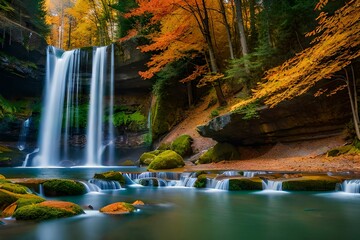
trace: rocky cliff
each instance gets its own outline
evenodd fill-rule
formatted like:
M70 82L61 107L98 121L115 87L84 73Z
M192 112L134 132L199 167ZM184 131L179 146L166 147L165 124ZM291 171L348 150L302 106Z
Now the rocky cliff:
M259 145L286 142L307 140L326 137L339 134L345 129L345 125L351 120L351 113L350 104L346 89L330 96L324 94L318 97L313 96L320 89L328 89L327 93L339 86L340 82L331 82L324 80L315 86L309 92L291 100L283 102L272 108L264 106L257 109L257 117L250 119L244 119L244 113L240 113L232 112L215 118L206 124L198 127L198 131L202 136L211 138L219 142L229 142L238 145Z

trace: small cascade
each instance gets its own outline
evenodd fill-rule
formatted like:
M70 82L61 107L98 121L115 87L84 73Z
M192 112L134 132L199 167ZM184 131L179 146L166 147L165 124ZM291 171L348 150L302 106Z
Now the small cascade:
M100 192L101 190L101 188L94 184L89 182L88 180L88 182L82 181L78 181L82 184L83 184L86 189L87 194L88 193L93 192Z
M345 180L341 185L341 190L347 193L360 193L360 179L354 179L352 180Z
M249 178L251 178L257 175L266 174L266 172L256 171L244 171L243 176Z
M197 179L196 174L197 173L182 173L180 179L180 180L176 186L193 187L194 187L194 185Z
M44 197L45 195L44 196L44 191L43 184L39 184L39 196Z
M28 166L28 162L31 156L34 155L34 154L39 152L39 148L36 148L34 151L26 155L26 157L23 163L22 167L27 167Z
M269 190L278 191L282 191L282 182L280 181L275 181L269 180L265 181L263 180L262 182L263 190Z
M88 182L92 184L97 186L98 187L102 190L120 190L121 188L121 186L119 182L117 181L112 181L97 179L90 179Z
M233 176L238 176L241 174L237 171L226 171L221 174L221 175L226 176L230 176L228 177Z
M22 150L26 149L26 140L30 125L31 121L30 117L29 119L25 120L22 125L20 132L19 138L17 146L20 151L24 151Z
M229 190L229 179L225 179L218 181L216 184L215 189L220 190Z

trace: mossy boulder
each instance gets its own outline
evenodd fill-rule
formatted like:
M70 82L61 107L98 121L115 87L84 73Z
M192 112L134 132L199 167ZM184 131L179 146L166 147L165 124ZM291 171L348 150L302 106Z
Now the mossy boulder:
M0 176L0 180L5 180L6 179L5 176L4 177L1 173Z
M4 209L16 201L17 201L16 195L15 197L14 195L7 193L9 192L0 190L0 210L3 210Z
M43 183L44 194L47 196L64 196L81 195L86 193L86 189L84 185L79 182L73 180L55 179L51 179L53 180L48 180Z
M14 193L21 194L25 194L29 191L27 187L17 184L12 183L10 182L4 181L0 181L0 189L3 189Z
M191 155L193 152L191 145L193 141L193 139L188 135L181 135L173 141L171 145L171 149L183 157Z
M245 179L245 178L243 179L230 179L229 182L229 189L230 191L249 190L262 190L262 183L261 179L257 178Z
M343 146L329 150L327 153L327 157L334 157L339 156L345 154L350 154L355 153L353 154L358 154L360 153L360 149L353 145L345 145L347 146Z
M183 167L185 164L182 157L178 154L175 152L171 150L166 150L155 157L155 159L150 163L149 168L150 169L156 170L165 169L170 169L174 168Z
M239 159L240 155L236 147L228 143L218 143L213 147L211 148L199 157L198 161L195 163L199 164L203 164L215 162L219 162L223 160L232 160Z
M163 143L161 143L157 149L158 150L171 150L171 144L173 143L165 142Z
M76 204L70 202L56 201L45 201L40 203L36 204L27 205L17 209L13 216L18 220L25 220L40 221L52 219L62 218L69 217L85 213L80 206Z
M282 190L287 191L334 191L337 183L341 183L341 180L339 179L327 176L302 176L304 177L293 179L283 181L282 188Z
M96 173L94 176L95 179L98 179L110 181L117 181L121 184L125 184L125 179L121 173L116 171L107 171L109 172L100 173Z
M198 175L196 182L195 180L194 187L197 188L206 188L207 181L207 177L204 175L200 175L199 177Z
M147 152L143 153L140 157L140 165L149 165L155 158L158 154L154 154L153 151L151 152Z
M127 213L134 212L136 209L133 204L131 204L123 202L118 202L110 204L106 206L105 206L99 210L100 212L108 214L122 214Z
M129 160L126 160L119 165L121 166L136 166L136 163L134 161L127 159Z

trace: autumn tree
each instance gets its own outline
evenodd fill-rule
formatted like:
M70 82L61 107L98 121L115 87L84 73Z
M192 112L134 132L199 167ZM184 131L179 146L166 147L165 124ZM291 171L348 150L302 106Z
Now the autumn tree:
M343 89L347 89L349 94L350 101L357 138L360 139L359 120L357 101L357 92L355 71L353 69L352 64L359 60L360 54L359 48L360 44L360 22L359 13L360 9L359 0L351 0L331 15L322 11L317 19L319 24L315 29L306 35L309 36L315 36L311 47L304 49L301 53L290 59L283 64L268 71L262 82L258 84L258 86L252 98L248 102L258 99L265 99L264 103L272 107L283 101L291 99L305 93L319 81L324 79L335 80L340 80L345 83L333 92L326 94L331 95ZM317 8L322 7L323 0L317 6ZM236 108L246 103L244 102L233 107ZM328 91L325 89L318 94L323 94Z

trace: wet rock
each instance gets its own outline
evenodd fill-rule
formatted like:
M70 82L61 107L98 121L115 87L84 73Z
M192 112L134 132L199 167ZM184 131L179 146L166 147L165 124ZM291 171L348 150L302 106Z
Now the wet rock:
M55 179L51 179L53 180L48 180L43 183L44 193L47 196L66 196L77 195L81 195L86 193L86 189L84 185L79 182L73 180Z
M131 204L123 202L117 202L106 206L100 209L100 213L101 212L108 214L123 214L133 212L135 211L135 207Z
M150 169L156 170L165 169L169 169L181 167L185 165L185 164L182 157L178 154L175 152L171 150L166 150L155 157L153 161L150 163L149 168Z
M117 181L121 184L125 184L125 179L121 173L116 171L107 171L109 172L100 173L96 173L94 176L95 179L98 179L110 181Z
M338 183L341 183L341 179L327 176L304 176L302 177L296 178L294 179L284 180L282 184L282 190L287 191L334 191Z
M46 201L36 204L29 205L18 208L15 212L13 216L18 220L26 220L39 221L60 218L69 217L85 213L81 208L81 207L76 204L70 202L58 201Z

